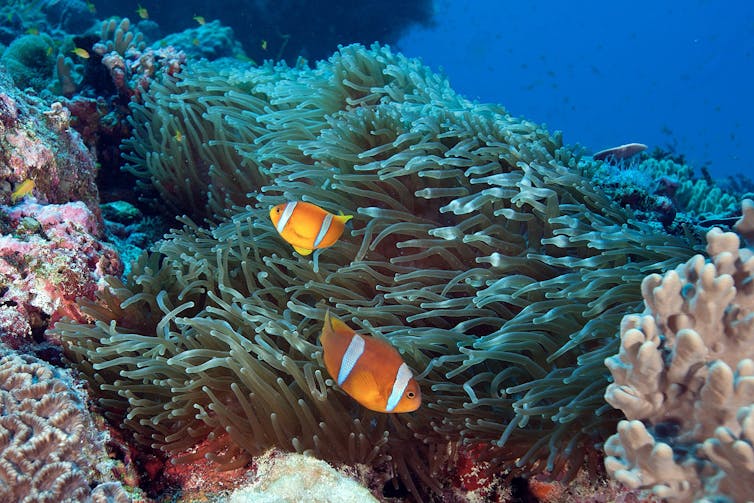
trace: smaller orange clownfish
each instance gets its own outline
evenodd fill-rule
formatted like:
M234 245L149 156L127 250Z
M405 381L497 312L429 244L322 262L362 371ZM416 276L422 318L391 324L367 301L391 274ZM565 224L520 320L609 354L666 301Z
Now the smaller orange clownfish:
M328 310L325 316L323 329L320 337L325 365L329 374L344 391L360 404L370 410L386 413L401 413L415 411L421 404L421 395L420 388L411 371L396 349L386 341L369 336L357 334L338 318L331 316Z
M310 254L316 249L331 247L344 232L345 224L353 215L335 215L313 204L299 201L294 201L274 206L270 211L270 217L278 232L298 253L305 256Z

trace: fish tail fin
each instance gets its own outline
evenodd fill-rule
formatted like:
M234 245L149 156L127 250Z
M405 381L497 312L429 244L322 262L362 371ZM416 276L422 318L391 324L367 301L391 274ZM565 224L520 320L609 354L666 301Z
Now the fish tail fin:
M336 217L340 222L344 224L346 223L353 218L353 215L347 215L340 211L338 216L337 214Z

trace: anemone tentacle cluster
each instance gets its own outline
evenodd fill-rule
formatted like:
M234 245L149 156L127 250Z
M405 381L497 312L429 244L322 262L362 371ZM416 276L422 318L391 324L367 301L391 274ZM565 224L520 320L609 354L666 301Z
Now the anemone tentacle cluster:
M143 257L124 281L114 278L99 301L83 303L94 323L58 323L55 329L94 388L110 418L127 426L142 443L175 455L209 438L204 454L230 469L270 446L314 454L333 462L387 464L400 474L409 488L438 485L430 476L458 445L488 446L488 460L529 471L575 471L592 443L615 427L618 417L601 399L608 380L602 361L619 348L616 333L622 315L641 306L640 280L647 274L673 267L689 257L696 243L652 229L590 186L587 169L576 151L535 124L511 117L502 107L473 103L456 94L443 77L385 47L353 45L314 66L195 64L153 86L133 112L134 136L125 143L129 168L174 214L185 214L184 224ZM317 338L327 308L351 326L391 342L418 376L426 406L409 415L383 415L361 409L326 377ZM311 201L330 212L356 215L337 244L306 259L293 253L268 220L269 207L293 200Z

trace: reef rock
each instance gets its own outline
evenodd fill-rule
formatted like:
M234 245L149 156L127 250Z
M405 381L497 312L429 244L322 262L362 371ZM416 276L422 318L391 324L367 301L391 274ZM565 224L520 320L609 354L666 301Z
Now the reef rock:
M76 301L78 297L93 298L99 281L105 274L119 274L122 270L122 264L116 252L96 239L100 231L98 220L84 203L78 202L59 205L43 205L25 201L13 207L0 206L0 317L0 338L10 346L16 348L35 342L42 342L42 334L47 327L65 315L75 319L82 319Z
M80 136L70 125L70 111L59 103L48 103L25 94L14 87L10 77L0 69L0 203L7 204L11 201L11 194L23 181L32 180L35 184L31 194L40 202L62 204L72 201L83 201L99 222L98 191L95 183L96 167L94 159L83 143Z

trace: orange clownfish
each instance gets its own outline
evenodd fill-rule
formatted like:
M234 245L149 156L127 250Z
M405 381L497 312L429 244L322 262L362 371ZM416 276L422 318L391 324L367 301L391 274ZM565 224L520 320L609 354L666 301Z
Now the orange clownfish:
M299 201L294 201L274 206L270 211L270 217L279 234L301 255L309 255L316 249L331 247L339 238L344 230L345 223L352 218L352 215L335 215L313 204Z
M407 364L403 360L397 350L386 341L369 336L357 334L338 318L331 316L328 310L325 316L323 329L320 337L326 369L330 375L345 392L363 406L374 411L386 413L399 413L415 411L421 404L421 394L419 386Z

